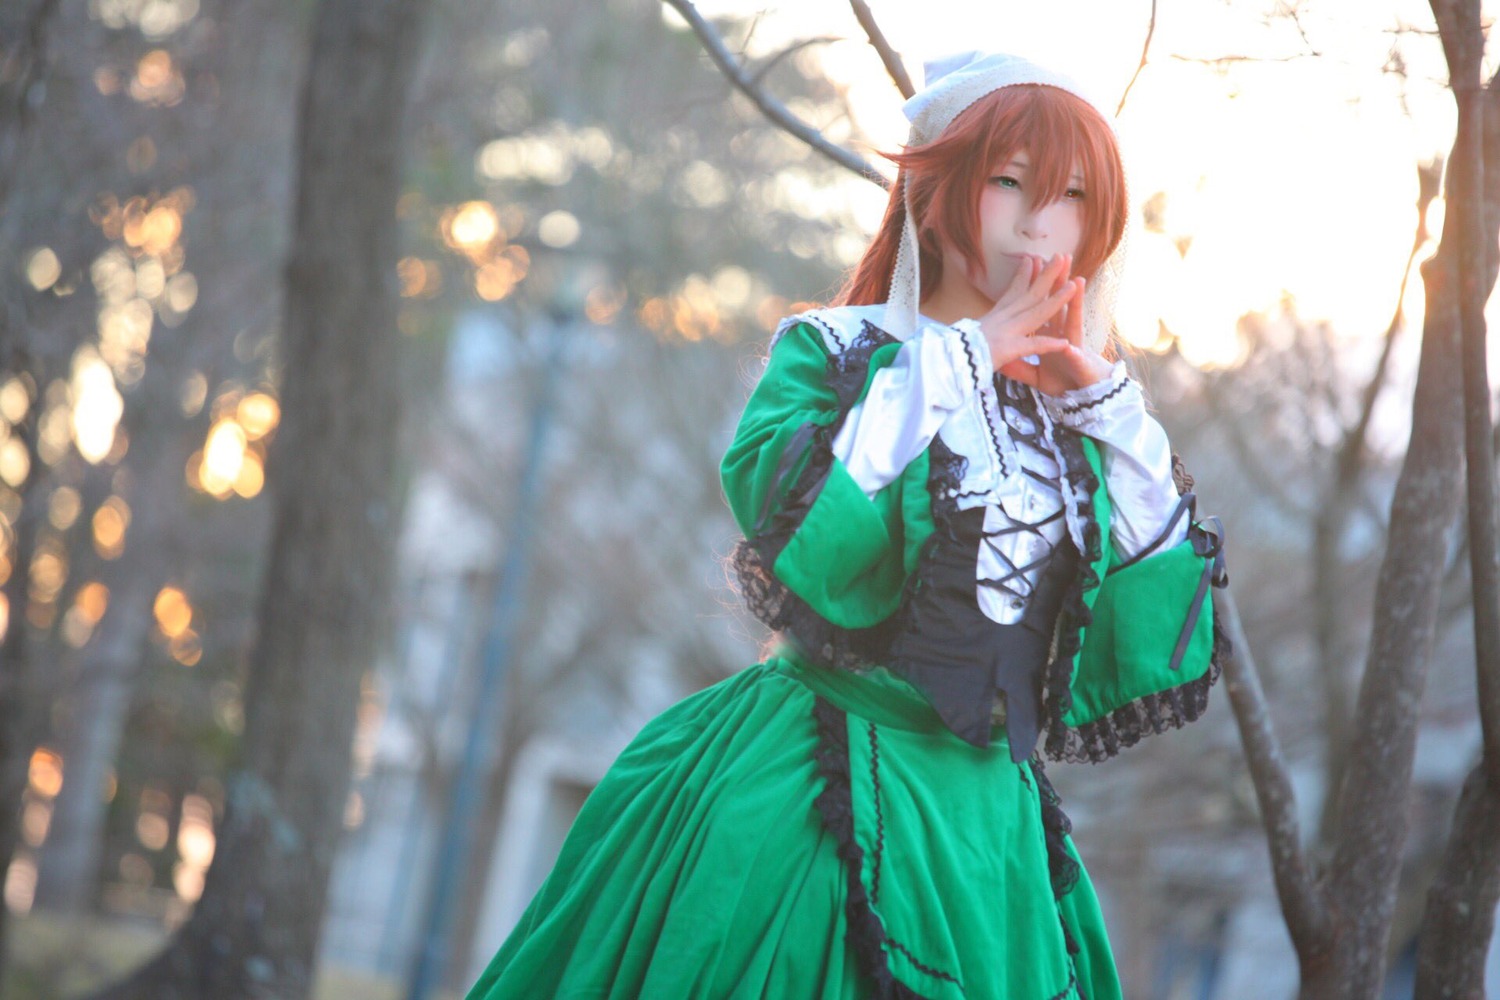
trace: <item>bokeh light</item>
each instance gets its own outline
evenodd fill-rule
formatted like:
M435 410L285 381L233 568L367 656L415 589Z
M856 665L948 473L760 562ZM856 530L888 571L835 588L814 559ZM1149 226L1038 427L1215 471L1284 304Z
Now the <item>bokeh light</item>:
M61 791L64 779L63 758L56 752L43 746L33 750L28 767L28 782L30 790L35 794L46 799L55 798Z
M107 456L114 444L116 428L123 414L124 402L116 387L114 373L94 349L86 345L75 352L70 390L72 438L80 454L91 464L97 464Z
M103 559L116 559L123 553L131 515L129 506L122 497L116 495L107 498L95 513L92 520L93 539L96 551Z
M53 286L61 275L61 265L54 251L47 247L41 247L30 254L25 265L25 271L28 282L38 291L45 290Z
M180 635L187 631L192 619L192 607L185 594L179 587L169 585L162 588L158 593L153 603L153 612L158 626L168 638Z
M202 455L199 478L204 490L221 498L232 493L245 461L245 455L248 439L244 429L235 419L226 418L216 421L210 430Z
M538 237L545 245L558 249L569 247L577 241L581 233L581 225L576 216L565 210L555 210L544 215L538 222Z
M9 378L0 389L0 416L12 424L17 424L24 420L35 392L29 374Z
M255 392L244 397L236 407L235 418L244 431L248 439L252 441L260 440L272 432L279 423L279 403L273 396L262 392Z
M501 232L499 217L492 205L483 201L469 201L444 214L441 224L442 235L449 246L465 254L474 255L482 254Z

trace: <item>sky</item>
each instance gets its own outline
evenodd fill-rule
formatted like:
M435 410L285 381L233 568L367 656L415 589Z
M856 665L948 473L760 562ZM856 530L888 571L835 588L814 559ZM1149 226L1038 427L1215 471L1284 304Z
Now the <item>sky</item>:
M1128 340L1149 347L1164 324L1189 359L1205 366L1232 364L1243 352L1236 321L1247 312L1272 312L1290 300L1301 319L1328 323L1339 338L1355 346L1376 342L1391 318L1416 223L1417 165L1448 151L1456 118L1429 6L1407 0L1307 0L1295 5L1269 0L1159 0L1147 64L1131 90L1119 122L1135 203L1158 194L1165 205L1163 234L1134 229L1118 322ZM1053 0L1043 3L1002 0L869 0L878 22L913 71L929 56L979 47L1018 53L1066 72L1092 91L1118 100L1139 63L1153 9L1149 0ZM747 0L700 0L704 14L760 14L750 53L770 53L794 39L831 34L848 40L818 48L827 76L846 87L859 125L878 148L897 148L906 135L899 97L845 3L828 0L770 3ZM872 185L855 186L857 217L873 230L884 198ZM1412 280L1405 302L1410 329L1420 328L1421 281ZM1442 206L1438 202L1428 220L1437 232ZM1390 72L1394 51L1406 74Z

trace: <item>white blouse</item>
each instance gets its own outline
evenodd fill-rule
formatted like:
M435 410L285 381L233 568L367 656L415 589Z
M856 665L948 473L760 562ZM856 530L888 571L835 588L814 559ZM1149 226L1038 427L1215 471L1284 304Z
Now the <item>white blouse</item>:
M849 412L833 443L833 452L868 496L894 481L940 431L947 446L968 461L956 498L960 509L985 506L985 538L978 555L976 591L979 606L989 619L1002 623L1018 622L1049 555L1068 530L1082 550L1082 528L1065 501L1066 482L1052 433L1055 424L1072 429L1098 441L1111 505L1111 539L1120 559L1132 558L1158 537L1177 504L1170 447L1164 429L1146 411L1144 397L1120 361L1101 382L1052 397L1010 380L1001 381L1010 392L1031 394L1041 426L997 394L988 344L976 329L958 329L928 320L902 345L893 363L874 374L866 397ZM1180 520L1161 544L1164 549L1185 539L1188 525Z

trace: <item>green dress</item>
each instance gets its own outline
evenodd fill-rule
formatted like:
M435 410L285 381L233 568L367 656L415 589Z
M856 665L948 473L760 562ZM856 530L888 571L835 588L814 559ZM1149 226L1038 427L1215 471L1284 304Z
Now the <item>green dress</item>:
M895 351L871 343L851 367L811 325L794 325L779 339L724 462L725 492L750 544L780 535L757 555L785 624L805 633L766 660L671 707L642 730L589 796L564 844L554 869L470 993L469 1000L524 998L970 998L974 1000L1117 1000L1121 993L1099 905L1038 758L1013 762L1003 723L994 724L988 746L976 746L952 733L921 691L883 664L844 669L899 610L920 577L924 547L944 522L932 461L926 454L874 498L842 479L817 428L832 429ZM1100 542L1085 553L1069 627L1077 646L1046 680L1067 690L1049 699L1047 749L1053 756L1100 760L1141 737L1197 718L1214 677L1212 607L1198 592L1212 558L1182 545L1111 574L1107 495L1095 474L1092 511ZM808 641L808 613L832 628ZM1099 455L1085 444L1082 451L1096 474ZM1183 616L1196 595L1205 612Z

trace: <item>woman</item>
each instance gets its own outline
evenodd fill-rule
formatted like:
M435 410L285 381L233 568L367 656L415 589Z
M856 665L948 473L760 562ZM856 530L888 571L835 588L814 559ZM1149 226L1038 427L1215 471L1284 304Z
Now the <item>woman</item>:
M837 305L783 322L721 469L726 496L746 537L735 558L747 603L785 642L772 658L679 704L645 727L586 803L549 878L469 997L853 997L1119 998L1120 990L1096 897L1068 838L1070 827L1042 771L1037 745L1054 759L1103 760L1142 737L1198 718L1216 674L1209 582L1223 582L1216 533L1191 521L1191 495L1178 499L1169 444L1122 365L1107 360L1111 305L1127 213L1123 171L1110 121L1066 79L1014 56L969 54L929 67L927 87L905 105L913 130L883 224Z

